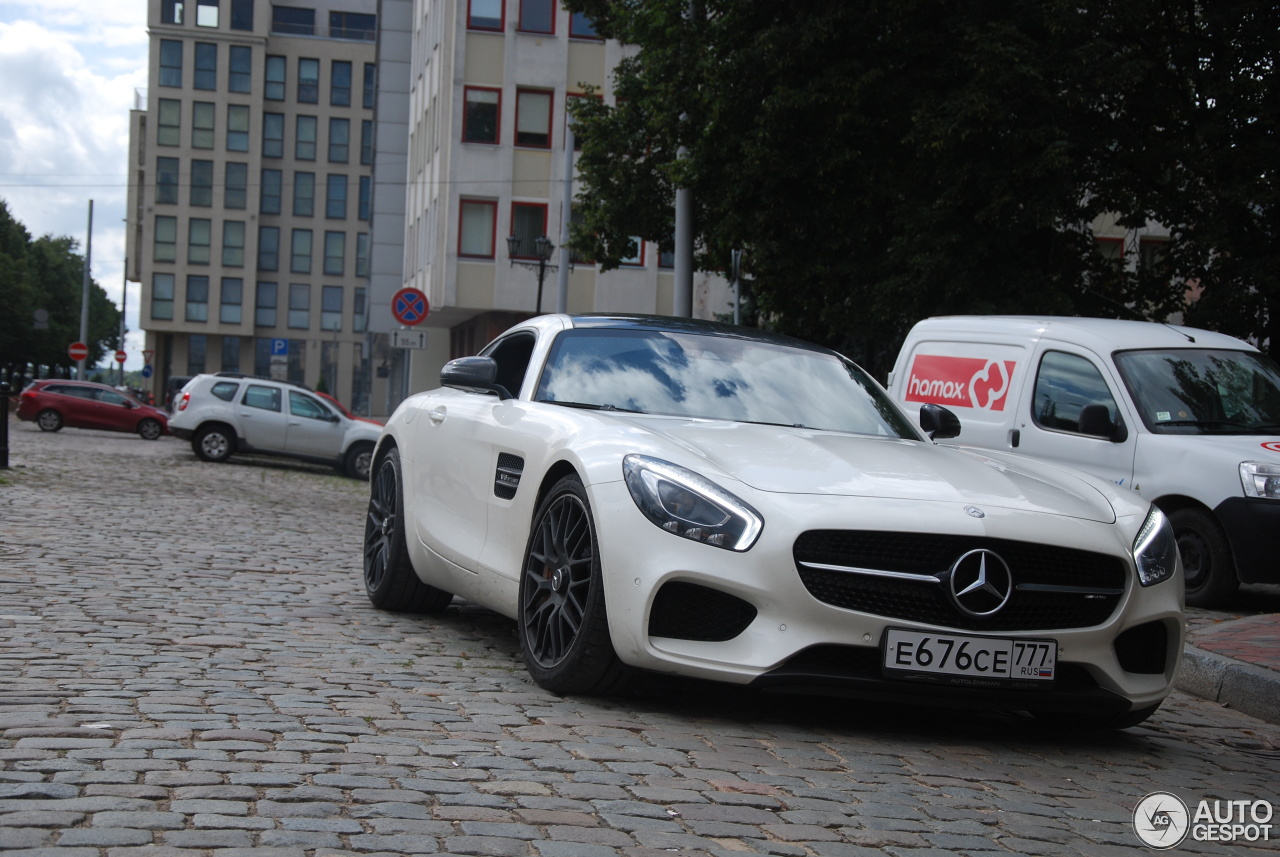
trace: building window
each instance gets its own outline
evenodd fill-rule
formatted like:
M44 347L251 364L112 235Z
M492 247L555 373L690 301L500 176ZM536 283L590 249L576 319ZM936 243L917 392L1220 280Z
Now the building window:
M215 133L215 104L208 102L194 102L193 107L192 148L200 149L214 149Z
M351 102L352 72L352 62L333 60L331 66L330 105L335 106L350 106Z
M459 255L464 257L494 259L494 237L496 225L497 203L492 201L462 199L461 204L459 246Z
M209 277L202 275L188 275L187 282L185 320L189 322L205 322L208 318L208 297Z
M218 27L219 14L219 0L196 0L196 26L201 27L215 28Z
M593 259L587 256L584 252L571 245L571 263L591 265L595 264ZM574 206L571 210L571 225L581 226L583 219L581 211Z
M223 336L221 351L221 371L228 372L238 372L240 365L240 338L236 336ZM239 314L239 309L237 305L237 318ZM226 281L224 279L224 290Z
M292 229L290 270L294 273L310 273L312 265L312 229Z
M161 5L161 23L181 25L183 22L184 5L183 0L162 0Z
M329 33L331 38L367 41L376 41L376 16L371 14L365 14L345 12L330 12L329 19Z
M660 248L658 256L658 264L660 268L671 269L675 268L675 254L673 249L664 249Z
M324 243L324 259L323 268L324 274L342 276L345 268L345 233L341 231L326 231Z
M1168 239L1141 237L1139 243L1139 253L1138 260L1139 270L1145 272L1153 272L1158 275L1168 274L1167 255L1169 244Z
M250 113L248 105L228 105L226 149L230 151L241 152L247 152L249 148L249 117Z
M281 214L282 194L282 171L277 169L263 169L261 175L260 206L260 214Z
M516 142L517 146L544 148L551 148L551 117L552 92L540 90L517 89Z
M370 217L371 193L372 180L370 176L359 176L359 183L358 212L358 219L362 221L368 221Z
M251 93L252 51L250 47L237 45L231 45L229 53L228 91L238 93Z
M192 160L191 168L190 206L207 207L212 206L213 188L213 162L208 160Z
M222 265L229 267L243 267L244 263L245 233L245 222L228 220L223 222L223 238Z
M327 286L322 286L321 329L325 331L340 331L342 327L343 303L343 290L341 286Z
M176 262L177 218L173 216L155 216L155 232L153 252L153 260L157 262Z
M165 203L176 204L178 200L179 170L179 158L159 157L157 161L155 200L158 204Z
M276 56L270 55L266 57L264 98L268 100L275 100L280 101L285 99L286 87L287 64L285 56Z
M204 334L189 334L188 339L188 351L187 374L193 376L203 373L206 367L206 356L207 340Z
M195 64L193 84L193 88L199 90L216 90L217 62L217 45L210 43L197 43L195 45Z
M181 101L173 99L158 99L158 110L157 133L156 141L158 146L180 146Z
M298 67L297 102L302 103L318 103L319 79L319 60L312 58L299 58Z
M258 282L256 289L255 316L255 326L262 327L275 327L277 323L276 319L277 301L277 283L271 282Z
M468 14L467 25L469 29L501 32L504 24L504 0L468 0Z
M349 157L350 119L332 117L329 121L328 161L332 163L348 163Z
M154 273L152 285L151 318L157 320L172 320L174 305L174 288L175 278L173 273Z
M292 212L294 216L314 216L315 176L313 172L294 172L294 186Z
M367 277L369 273L369 233L358 233L356 239L356 249L355 272L356 276L361 277Z
M240 162L228 162L225 167L224 194L224 207L230 209L247 209L247 178L248 164Z
M182 41L161 39L160 44L160 52L159 85L163 87L182 87L183 45Z
M329 174L327 178L326 197L326 219L346 219L348 181L346 175L336 174Z
M295 159L311 161L315 160L316 156L317 128L317 117L311 116L299 115L296 119L295 148Z
M315 14L314 10L287 6L272 5L272 32L277 34L290 35L303 35L310 36L315 34L315 28L314 24Z
M500 115L501 91L497 89L474 87L464 87L464 108L462 142L498 144L500 140L499 119Z
M278 271L279 260L280 228L272 226L259 226L258 262L257 269L265 271Z
M360 163L363 165L371 165L373 161L374 139L374 124L372 120L362 120L361 135L361 146Z
M210 260L211 236L211 220L206 218L190 218L189 223L188 250L188 264L208 264Z
M555 30L555 21L556 3L552 0L520 0L519 20L518 29L524 32L553 34Z
M289 287L288 304L288 327L294 329L309 329L309 313L311 288L309 284L291 283Z
M263 157L276 158L282 158L284 145L284 115L277 113L263 113Z
M252 31L254 23L254 0L231 0L230 28L234 30Z
M242 302L243 282L242 278L230 278L224 277L221 281L221 288L219 322L233 324L241 324L242 316Z
M514 203L512 208L511 233L519 239L518 250L514 255L515 258L538 258L535 243L536 239L546 234L547 205L539 203Z
M353 316L352 331L358 333L365 332L367 328L366 289L362 287L355 287L353 295Z
M601 39L596 31L594 23L585 13L576 12L571 14L570 19L570 36L574 38L578 38Z
M364 108L369 109L373 109L375 105L376 95L376 64L370 63L365 63L363 70L363 96L362 103Z

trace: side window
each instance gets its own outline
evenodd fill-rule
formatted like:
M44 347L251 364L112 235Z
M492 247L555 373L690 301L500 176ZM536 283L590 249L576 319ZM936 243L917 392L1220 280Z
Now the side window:
M242 399L242 404L248 407L277 412L281 412L281 396L278 388L255 385L248 385Z
M211 389L211 394L217 398L229 402L233 400L240 385L232 382L217 382Z
M514 396L518 395L528 368L536 338L530 333L517 333L495 342L483 351L481 355L493 358L497 364L496 382L503 387Z
M1092 362L1077 355L1051 351L1046 353L1040 362L1036 382L1032 416L1037 425L1047 429L1095 436L1103 433L1085 410L1090 405L1106 406L1108 419L1114 424L1118 416L1117 405L1104 379Z
M332 415L328 409L314 399L301 393L290 390L289 395L289 404L291 415L320 420L329 420Z
M103 390L97 391L99 400L107 404L119 406L126 406L126 401L125 397L113 391Z

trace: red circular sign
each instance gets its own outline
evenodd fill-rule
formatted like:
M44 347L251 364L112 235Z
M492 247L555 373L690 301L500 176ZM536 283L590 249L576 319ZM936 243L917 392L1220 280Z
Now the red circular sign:
M127 359L127 353L123 350L117 350L115 353L115 360L119 363L123 364Z
M426 318L429 312L429 305L426 295L417 289L407 288L401 288L393 297L391 305L392 313L396 320L405 325L412 326L419 324Z
M86 359L89 352L88 346L82 342L74 342L69 346L68 351L69 356L74 360L78 361Z

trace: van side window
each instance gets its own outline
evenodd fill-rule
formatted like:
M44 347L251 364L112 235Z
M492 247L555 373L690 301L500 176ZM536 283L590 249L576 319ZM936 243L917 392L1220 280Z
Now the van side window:
M1050 351L1045 353L1039 365L1034 394L1032 417L1036 424L1047 429L1096 436L1101 433L1086 419L1086 426L1081 423L1082 412L1088 405L1105 405L1110 421L1115 424L1118 414L1117 405L1104 379L1093 363L1082 357L1067 353Z

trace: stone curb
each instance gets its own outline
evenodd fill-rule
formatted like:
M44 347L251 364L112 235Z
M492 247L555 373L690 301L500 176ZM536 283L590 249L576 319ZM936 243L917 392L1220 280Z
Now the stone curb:
M1280 674L1273 670L1249 664L1186 644L1183 659L1174 684L1180 690L1226 706L1270 723L1280 724Z

